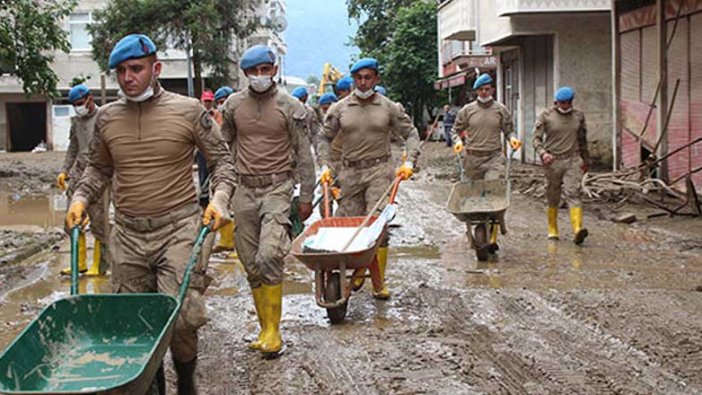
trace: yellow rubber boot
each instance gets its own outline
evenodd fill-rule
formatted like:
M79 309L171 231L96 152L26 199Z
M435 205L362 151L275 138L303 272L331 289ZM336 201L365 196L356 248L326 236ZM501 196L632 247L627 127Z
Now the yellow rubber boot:
M351 281L352 289L353 291L357 291L361 289L365 282L366 268L362 268L360 269L355 269L352 275L352 283Z
M80 233L78 241L78 263L79 273L84 273L88 270L86 262L87 258L86 238L84 233ZM71 275L71 268L69 267L62 270L61 273L63 275Z
M581 207L573 207L570 209L571 223L573 229L574 237L573 241L577 245L582 244L588 235L588 230L582 227L583 219L583 212Z
M234 225L233 221L222 227L219 231L220 236L218 244L213 250L213 252L228 251L234 250L235 246L234 239Z
M264 285L261 286L263 299L263 309L264 313L263 318L265 322L264 328L260 336L261 342L260 351L268 356L276 356L282 349L283 344L279 328L282 314L282 284L272 285Z
M93 261L90 269L85 273L89 276L95 276L104 275L105 273L101 271L101 266L100 268L101 263L102 245L100 240L96 239L95 241L93 255Z
M490 226L490 237L489 242L487 247L489 252L493 254L499 250L499 247L497 243L497 240L499 232L499 224L493 224L491 225Z
M259 350L261 349L263 333L265 332L265 328L266 322L264 314L265 314L263 302L263 292L262 287L252 288L252 293L255 307L259 323L261 330L257 339L249 344L249 349L254 350Z
M377 252L378 270L378 281L377 285L374 281L373 288L374 286L373 298L381 300L386 300L390 298L390 293L385 284L385 272L387 265L388 247L380 247Z
M557 221L558 217L558 207L547 207L548 229L548 240L559 240L559 233Z

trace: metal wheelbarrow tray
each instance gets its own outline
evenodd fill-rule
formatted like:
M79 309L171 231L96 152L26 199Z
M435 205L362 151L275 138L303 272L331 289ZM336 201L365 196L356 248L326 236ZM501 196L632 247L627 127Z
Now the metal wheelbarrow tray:
M162 294L121 294L77 295L77 247L78 227L72 231L72 273L71 296L54 302L43 310L0 355L0 394L144 394L150 389L155 375L170 344L177 317L188 287L191 273L209 229L203 226L194 245L178 297Z
M508 180L499 179L497 180L471 180L461 181L454 184L451 189L447 204L447 210L456 217L459 221L473 224L491 220L495 220L501 222L504 213L508 208L510 204L510 185Z
M316 221L307 228L293 242L291 250L291 254L303 263L309 269L313 271L324 271L346 269L353 269L366 268L370 265L381 242L386 234L387 228L378 238L373 245L366 249L360 251L344 252L307 252L303 251L303 244L307 238L317 234L320 228L349 227L359 227L363 222L366 217L331 217ZM373 215L367 226L370 226L378 217Z

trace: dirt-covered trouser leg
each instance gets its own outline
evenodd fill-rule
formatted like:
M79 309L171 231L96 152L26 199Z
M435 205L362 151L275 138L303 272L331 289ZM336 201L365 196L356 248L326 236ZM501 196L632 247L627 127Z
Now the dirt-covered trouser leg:
M571 158L563 159L557 159L550 165L544 166L547 184L546 190L547 204L550 207L559 207L562 194L569 208L573 208L582 207L581 192L581 181L583 176L582 167L582 159L578 156L572 156Z
M387 163L383 163L366 169L344 168L339 176L338 181L341 191L337 213L337 217L366 216L381 198L393 181L394 175L392 167ZM379 273L378 264L373 264L370 269L374 288L377 292L384 288L384 273ZM386 248L389 244L389 235L381 241L381 248ZM379 210L383 210L386 203L380 205ZM362 275L366 271L359 271L356 276Z
M247 273L247 278L251 288L257 288L263 284L274 285L282 283L283 277L284 258L287 254L291 246L290 230L291 226L289 218L293 187L293 180L288 180L278 184L261 188L253 188L243 185L238 185L232 201L232 206L236 220L235 239L238 253Z
M156 229L142 228L131 228L117 220L111 234L111 245L113 261L112 287L115 293L140 293L157 292L177 296L200 224L200 215L195 207L195 213L173 221ZM177 320L171 345L171 350L174 360L185 363L194 360L197 355L197 329L206 323L206 310L203 296L208 284L206 274L208 253L204 251L194 270L186 297ZM173 213L172 217L178 217L177 213ZM191 213L193 208L187 208Z

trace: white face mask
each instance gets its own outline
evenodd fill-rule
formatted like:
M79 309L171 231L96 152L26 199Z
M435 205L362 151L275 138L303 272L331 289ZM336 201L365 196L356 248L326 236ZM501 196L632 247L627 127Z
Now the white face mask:
M155 83L157 78L155 70L156 63L152 67L152 79L150 82L148 87L140 94L136 96L130 96L123 92L121 88L117 92L119 98L124 98L129 101L133 102L138 103L145 101L152 97L154 95L154 91L153 87Z
M83 117L89 114L89 110L85 104L83 105L74 107L75 112L78 116Z
M265 76L252 76L248 77L249 79L249 85L255 92L262 93L268 90L272 86L273 82L272 77L264 75Z
M372 89L368 89L367 91L363 92L356 88L354 91L354 93L358 98L363 99L367 99L371 97L376 92Z
M561 107L557 107L557 111L562 114L567 114L571 113L573 108L571 107L566 110L562 109Z
M477 99L479 102L484 103L488 103L493 100L493 97L491 96L489 96L485 98L478 96Z
M218 104L217 106L217 110L220 112L222 112L224 107L224 105L222 104Z

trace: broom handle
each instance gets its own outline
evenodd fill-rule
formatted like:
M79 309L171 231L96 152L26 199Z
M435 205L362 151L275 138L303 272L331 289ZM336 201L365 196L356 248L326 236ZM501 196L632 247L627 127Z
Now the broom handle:
M341 252L345 252L350 246L356 238L360 233L363 228L369 223L373 215L379 208L386 196L393 191L391 198L391 203L392 203L397 192L397 188L402 178L398 176L395 179L393 183L389 186L376 203L374 207L364 219L360 226L356 230L352 237L342 249Z

